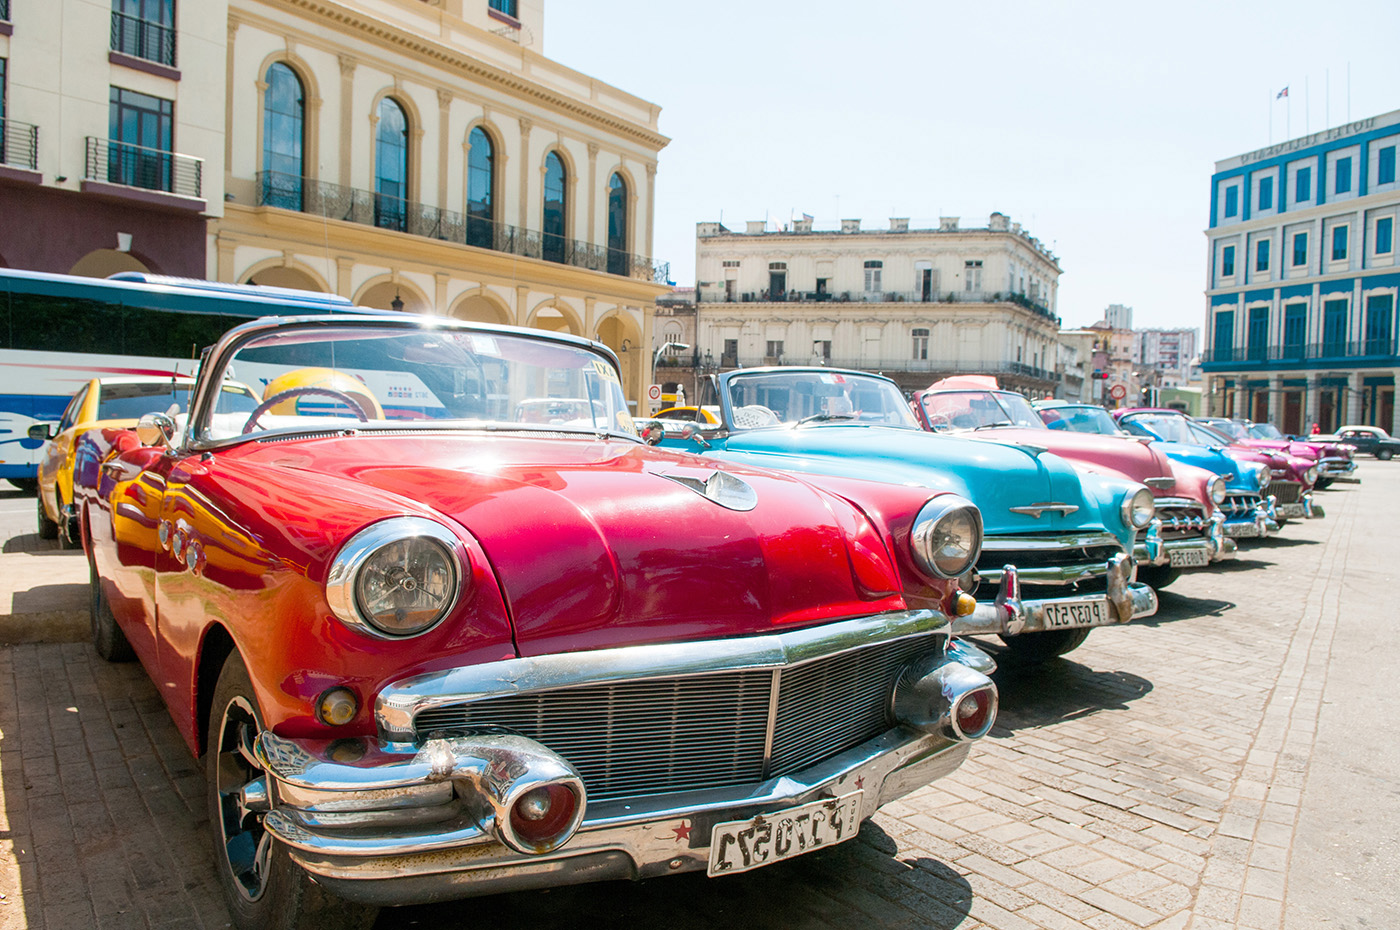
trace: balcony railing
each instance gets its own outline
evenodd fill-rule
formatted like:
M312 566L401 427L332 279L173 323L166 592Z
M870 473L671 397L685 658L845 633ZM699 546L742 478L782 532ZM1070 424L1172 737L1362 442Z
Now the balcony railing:
M132 187L165 192L195 198L202 197L202 159L190 156L94 137L87 137L85 178Z
M0 119L0 163L37 171L37 149L38 127L15 120L7 119ZM0 0L1 5L6 0Z
M828 367L891 373L967 374L1014 375L1048 381L1057 380L1055 372L1018 362L991 362L972 359L849 358L822 359L814 357L784 356L775 358L761 355L747 355L721 356L720 363L724 368L773 366L804 366L823 365Z
M113 51L165 65L173 68L176 64L176 32L170 26L113 11L111 15L111 29L110 46Z
M1051 320L1058 320L1057 316L1042 304L1024 295L1017 293L978 291L956 291L926 294L922 292L882 291L807 292L794 290L773 293L764 290L739 293L736 301L727 301L720 297L703 297L703 303L739 302L790 302L809 303L813 302L858 303L880 302L939 303L1014 303Z
M1202 364L1228 364L1261 365L1271 363L1303 362L1321 360L1356 360L1368 358L1393 358L1400 354L1400 343L1393 337L1379 339L1241 347L1222 349L1208 349L1202 353Z
M669 275L669 264L589 243L525 229L408 200L278 172L259 172L256 177L259 206L270 206L457 243L657 283L665 283Z

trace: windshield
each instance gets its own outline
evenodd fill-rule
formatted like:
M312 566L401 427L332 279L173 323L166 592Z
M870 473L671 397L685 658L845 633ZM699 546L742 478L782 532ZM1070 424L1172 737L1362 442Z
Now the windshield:
M162 413L173 416L186 411L193 388L191 383L163 381L143 383L103 383L100 388L97 419L137 419L149 413ZM257 398L243 385L225 384L221 391L219 407L222 411L232 412L236 411L251 412L257 405Z
M1118 436L1123 432L1104 408L1093 406L1080 406L1069 405L1043 408L1038 411L1040 417L1049 428L1096 434Z
M1287 438L1275 427L1271 424L1256 423L1250 426L1249 432L1253 438L1272 440L1283 440Z
M897 387L885 379L853 373L797 369L790 371L767 372L729 377L725 388L733 411L732 428L740 430L810 422L845 421L918 429L908 404Z
M934 431L942 431L1014 426L1023 428L1046 429L1045 425L1023 396L1011 392L973 391L936 391L922 395L921 401L927 420Z
M1217 418L1206 421L1197 421L1201 424L1217 432L1236 440L1251 438L1249 432L1244 425L1231 420Z
M238 346L225 370L208 374L236 379L252 387L259 400L255 411L204 411L193 435L197 440L216 441L268 430L338 428L367 424L379 429L429 424L439 427L535 429L595 433L603 430L636 436L616 370L611 360L585 347L517 334L407 325L327 325L291 324L255 334Z
M1179 416L1152 414L1139 414L1122 418L1119 424L1133 434L1154 437L1161 440L1191 444L1201 443L1190 430L1189 422L1185 417ZM1209 444L1218 444L1217 440Z
M1234 445L1234 439L1222 431L1207 425L1182 418L1186 423L1188 429L1195 438L1189 441L1207 445Z

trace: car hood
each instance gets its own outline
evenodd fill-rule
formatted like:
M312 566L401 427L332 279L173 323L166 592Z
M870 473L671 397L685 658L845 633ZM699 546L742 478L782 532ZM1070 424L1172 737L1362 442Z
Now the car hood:
M895 573L887 551L855 507L796 478L616 440L499 437L476 434L459 437L367 437L270 444L245 460L282 473L288 487L315 487L315 475L379 489L405 502L405 512L428 512L455 523L478 543L501 587L521 655L661 641L741 635L904 607L895 583L878 591L855 580L865 558L863 580ZM704 481L721 470L751 490L757 503L749 510L729 509L702 495ZM863 528L875 546L851 544Z
M1173 460L1196 466L1226 477L1227 489L1232 492L1243 493L1258 493L1258 488L1243 478L1240 460L1225 452L1225 447L1206 446L1159 440L1153 440L1152 444Z
M1065 460L1038 445L964 439L913 430L839 424L742 431L714 441L709 453L728 460L788 471L861 478L922 487L960 494L979 506L987 535L1108 529L1123 537L1122 520L1116 516L1117 500L1096 481L1090 484ZM1073 512L1043 511L1040 516L1014 512L1010 508L1047 503L1065 504L1076 508ZM1116 511L1110 522L1105 520L1106 505Z
M1150 479L1174 478L1170 459L1153 444L1133 438L1074 432L1066 430L1042 430L1019 428L998 428L969 433L958 433L958 437L989 441L1010 442L1048 447L1052 453L1099 472L1113 474L1138 483L1148 483ZM1156 496L1179 495L1187 490L1152 486Z

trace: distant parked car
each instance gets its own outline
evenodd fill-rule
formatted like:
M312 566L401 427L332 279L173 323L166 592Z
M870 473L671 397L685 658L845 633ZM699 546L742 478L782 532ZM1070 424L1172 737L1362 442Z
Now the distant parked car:
M1343 443L1317 440L1313 437L1306 439L1290 439L1270 424L1254 422L1246 419L1214 417L1193 418L1228 435L1239 445L1282 453L1312 460L1319 470L1314 488L1323 489L1335 482L1360 483L1360 479L1353 476L1356 466L1352 458L1353 448Z
M1381 460L1388 460L1400 452L1400 440L1394 439L1384 428L1362 425L1347 425L1339 428L1334 435L1309 436L1309 440L1331 440L1343 442L1355 447L1356 451L1374 456Z

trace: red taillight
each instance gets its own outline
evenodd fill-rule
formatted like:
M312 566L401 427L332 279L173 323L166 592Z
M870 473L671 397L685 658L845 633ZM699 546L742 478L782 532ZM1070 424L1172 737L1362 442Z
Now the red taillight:
M975 739L985 735L994 721L997 702L994 688L985 687L970 691L960 698L953 709L953 718L955 727L961 737L968 739Z
M511 828L515 836L524 843L545 850L555 848L569 831L578 808L578 799L571 789L562 784L550 784L534 788L520 797L511 808L510 815Z

